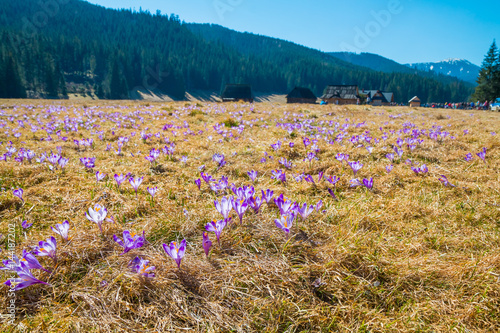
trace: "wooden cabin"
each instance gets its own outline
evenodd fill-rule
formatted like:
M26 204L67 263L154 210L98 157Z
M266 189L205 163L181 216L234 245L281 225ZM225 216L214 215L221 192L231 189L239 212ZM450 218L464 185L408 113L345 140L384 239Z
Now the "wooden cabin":
M295 87L286 97L287 99L287 103L304 103L315 104L317 100L317 98L311 90L307 88L300 87Z
M221 95L222 102L227 102L242 101L252 103L253 101L253 95L252 90L250 85L246 84L227 84L224 90Z
M391 92L385 92L378 90L362 90L360 95L366 95L366 103L371 105L374 106L388 106L392 104L390 103L394 103L394 94Z
M412 107L419 107L421 106L421 102L420 99L416 96L414 96L409 102L409 106Z
M351 104L357 104L360 99L358 87L354 85L330 85L325 88L323 96L320 96L322 100L329 103L338 105Z

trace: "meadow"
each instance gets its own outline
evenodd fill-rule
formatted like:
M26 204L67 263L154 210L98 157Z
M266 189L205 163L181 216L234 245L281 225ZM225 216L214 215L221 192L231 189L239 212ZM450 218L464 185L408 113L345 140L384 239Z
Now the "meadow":
M0 307L4 316L0 329L4 332L302 332L500 332L500 139L500 114L493 112L396 107L221 103L146 103L142 102L5 100L0 101L0 217L2 276ZM12 299L15 305L15 319L6 316ZM10 262L13 253L24 260Z

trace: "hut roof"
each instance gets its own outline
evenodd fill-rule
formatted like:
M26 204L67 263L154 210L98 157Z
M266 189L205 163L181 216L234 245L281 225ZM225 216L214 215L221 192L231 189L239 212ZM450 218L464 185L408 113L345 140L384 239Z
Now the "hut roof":
M221 96L223 100L224 99L232 99L236 100L241 99L251 99L253 98L251 86L247 84L227 84Z
M393 102L393 98L394 94L391 92L385 92L378 90L363 90L362 93L365 94L373 100L381 100L382 103L389 103Z
M355 99L359 98L358 91L358 87L354 85L330 85L325 88L324 95L320 98L325 99L333 98L348 99Z
M394 93L392 92L382 92L382 93L389 104L390 103L394 101Z
M420 102L420 99L416 96L415 96L408 102Z
M295 98L308 99L312 99L316 100L317 98L311 90L307 88L300 87L296 87L285 97L288 98Z

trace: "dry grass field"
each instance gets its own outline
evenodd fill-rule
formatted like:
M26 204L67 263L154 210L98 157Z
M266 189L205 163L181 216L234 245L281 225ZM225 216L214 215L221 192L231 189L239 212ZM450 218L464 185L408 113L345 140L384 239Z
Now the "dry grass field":
M9 237L15 237L15 253L19 256L53 235L57 240L57 262L46 256L36 257L48 271L32 269L33 276L51 285L35 284L15 292L16 317L13 325L9 318L3 319L0 332L471 332L500 332L500 114L489 112L396 107L294 105L263 103L254 104L102 102L44 101L0 101L0 155L7 159L0 162L0 224L2 260L9 259ZM213 232L208 233L213 244L207 259L201 238L207 223L222 219L213 202L235 194L228 188L215 193L203 179L200 191L195 183L202 171L218 181L224 176L237 187L254 186L256 196L269 189L299 204L324 204L304 221L297 215L288 237L273 221L281 216L276 203L263 204L257 214L249 207L241 224L235 211L230 212L233 222L222 231L219 246ZM113 239L114 234L121 238L124 230L146 235L146 244L127 253ZM186 239L187 243L180 270L164 250L162 244ZM104 207L115 222L103 221L103 233L84 214L96 203ZM129 262L137 256L150 261L156 277L147 278L129 269ZM117 189L114 174L144 177L137 196L127 180ZM70 240L66 242L49 228L68 219ZM8 285L1 285L0 307L4 316L12 299ZM151 150L167 147L176 147L170 157L162 152L154 164L145 159ZM337 153L349 154L349 160L364 164L355 177L349 165L336 159ZM57 152L69 161L63 169L40 157ZM373 188L350 186L353 179L373 179ZM399 142L404 154L392 162L386 157ZM31 150L37 155L30 161L17 157L22 148ZM286 183L272 179L272 170L284 170ZM73 140L93 139L92 147L78 147ZM95 168L86 168L79 160L95 157ZM213 154L224 154L226 164L219 168ZM294 179L299 174L311 175L315 183ZM410 167L428 166L428 172L416 174ZM120 156L116 153L120 136L126 138ZM293 164L291 171L278 162L282 157ZM17 188L23 188L23 202L12 193ZM341 178L335 186L325 180L332 175ZM159 187L153 201L146 187ZM412 151L404 139L419 140ZM4 269L2 282L16 275ZM246 172L257 170L257 178L252 182ZM443 174L453 186L445 186L439 179ZM484 163L476 154L486 147ZM97 183L96 171L108 176ZM314 149L317 159L304 160ZM25 220L34 225L25 229L20 225ZM307 137L312 142L306 147L302 140ZM473 160L463 159L470 152ZM336 199L327 191L333 189Z

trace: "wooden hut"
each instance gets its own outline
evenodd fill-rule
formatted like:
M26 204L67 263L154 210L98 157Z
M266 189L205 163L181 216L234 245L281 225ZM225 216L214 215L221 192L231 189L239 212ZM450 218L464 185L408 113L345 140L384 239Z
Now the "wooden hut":
M252 90L250 85L246 84L227 84L221 96L222 102L241 101L253 103L253 95Z
M391 92L385 92L378 90L362 90L360 95L366 95L367 104L369 104L373 106L388 106L392 104L390 103L394 103L394 94Z
M321 96L321 99L326 102L333 104L343 105L344 104L357 104L358 100L360 99L358 87L354 85L330 85L325 88L323 96Z
M421 106L421 102L420 99L416 96L414 96L409 102L409 106L412 107L419 107Z
M317 98L311 90L307 88L300 87L296 87L286 96L287 100L287 103L308 103L312 104L316 103Z

